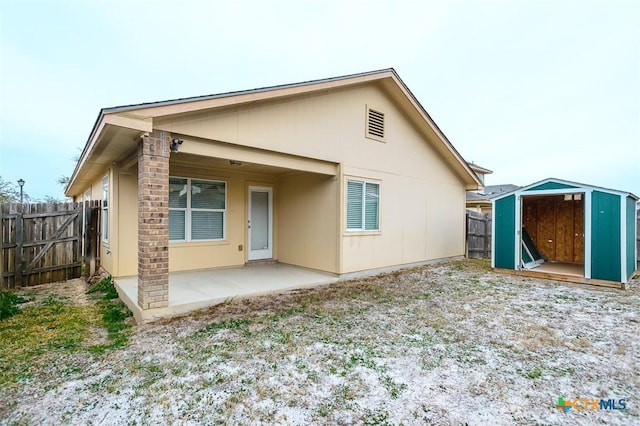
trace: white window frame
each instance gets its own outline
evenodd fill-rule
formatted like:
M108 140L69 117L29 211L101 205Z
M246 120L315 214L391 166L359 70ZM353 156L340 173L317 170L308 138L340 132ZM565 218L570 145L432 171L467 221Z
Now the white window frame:
M185 211L185 239L169 239L170 243L207 242L213 242L226 241L227 237L227 218L228 196L228 182L224 180L216 180L184 177L180 176L170 176L170 178L179 179L185 179L187 182L187 194L186 207L182 208L169 207L169 211ZM223 183L225 188L225 209L191 208L191 201L192 183L193 179L199 182ZM192 220L191 213L199 211L206 212L222 212L223 218L223 226L222 228L223 234L222 238L216 239L191 239L192 229Z
M381 221L380 217L381 203L381 183L378 181L354 178L347 178L345 184L345 227L347 232L352 233L379 233L381 229ZM361 183L363 185L362 190L362 220L361 218L362 228L350 228L347 222L347 218L349 206L348 201L348 186L349 182ZM378 188L378 198L377 211L378 225L376 229L366 229L366 185L376 185Z
M102 217L101 222L102 226L101 233L101 240L105 243L109 241L109 191L109 173L103 177L102 182L102 195L101 210Z

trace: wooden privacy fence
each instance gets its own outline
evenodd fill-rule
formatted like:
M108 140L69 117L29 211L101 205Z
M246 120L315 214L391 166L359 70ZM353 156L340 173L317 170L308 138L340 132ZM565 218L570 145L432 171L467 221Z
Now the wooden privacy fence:
M466 254L468 258L491 258L491 238L492 218L491 214L484 214L468 210L466 212Z
M98 245L100 205L100 201L90 201L83 203L70 203L4 204L0 206L0 222L2 233L0 247L0 288L7 289L59 281L80 277L82 273L82 266L84 260L86 273L91 274L99 267Z

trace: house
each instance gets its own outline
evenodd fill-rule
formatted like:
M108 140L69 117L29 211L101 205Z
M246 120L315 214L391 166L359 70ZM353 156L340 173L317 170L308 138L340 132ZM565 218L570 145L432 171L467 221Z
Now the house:
M636 268L637 251L636 246L636 218L635 207L638 197L631 193L552 178L550 178L521 188L493 199L493 240L492 267L516 274L582 283L588 283L623 288L633 275Z
M494 172L471 162L469 165L471 169L475 172L482 184L483 188L476 190L467 191L466 198L466 208L477 213L488 214L492 214L492 199L501 195L519 188L518 186L510 184L494 185L485 185L485 176Z
M114 276L117 288L123 277L133 277L137 290L136 300L127 302L137 316L146 320L172 304L170 294L179 290L179 283L172 284L172 274L183 271L236 267L265 259L340 276L358 272L370 272L462 256L464 252L465 191L479 188L481 182L392 68L341 77L237 92L110 108L101 110L65 193L77 200L102 198L101 265ZM205 291L215 293L215 286Z
M507 193L509 193L519 188L519 186L511 184L505 184L501 185L486 185L482 190L474 191L468 191L466 195L466 208L479 213L488 214L492 214L492 199Z
M487 174L491 174L494 172L491 170L483 167L476 164L472 162L471 162L467 164L469 165L469 167L475 172L479 179L482 185L485 185L485 177Z

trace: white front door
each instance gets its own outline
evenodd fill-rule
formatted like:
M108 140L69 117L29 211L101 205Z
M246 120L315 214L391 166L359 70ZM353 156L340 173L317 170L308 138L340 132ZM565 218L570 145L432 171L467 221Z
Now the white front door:
M249 187L248 220L248 260L269 259L273 257L272 241L273 227L272 188L266 187L253 187Z

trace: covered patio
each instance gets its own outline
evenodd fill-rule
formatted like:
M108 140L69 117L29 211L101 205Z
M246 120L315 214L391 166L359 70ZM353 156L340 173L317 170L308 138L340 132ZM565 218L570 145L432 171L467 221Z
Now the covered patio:
M168 306L152 309L142 309L138 304L138 276L116 278L114 282L120 297L133 313L137 323L151 322L158 319L181 315L189 312L222 303L232 298L260 295L332 283L339 279L336 275L279 263L237 267L175 272L169 273L169 289Z

